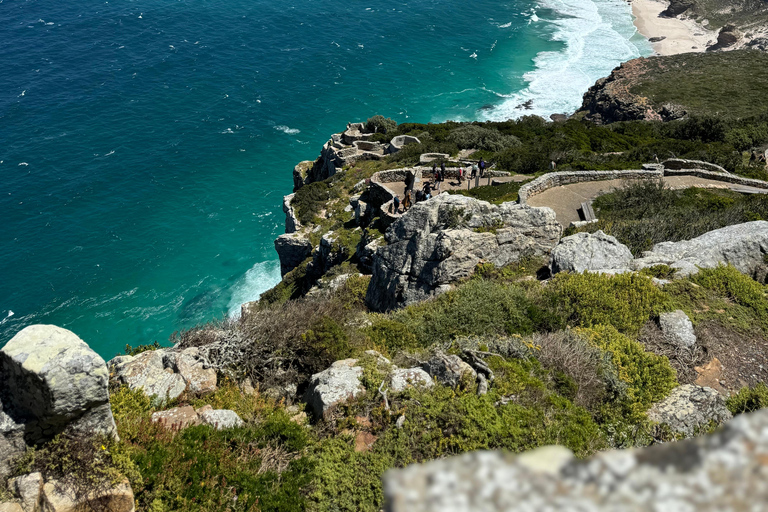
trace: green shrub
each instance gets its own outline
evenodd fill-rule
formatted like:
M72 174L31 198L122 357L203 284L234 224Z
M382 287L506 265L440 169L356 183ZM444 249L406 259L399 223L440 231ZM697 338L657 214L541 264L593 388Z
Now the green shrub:
M731 396L726 400L726 404L730 412L734 415L752 412L768 406L768 386L761 382L751 388L747 387L742 388L737 394Z
M731 265L725 266L721 265L712 269L702 269L697 273L690 277L690 281L700 286L751 310L764 330L768 330L768 300L766 296L766 286L759 283L739 271Z
M393 120L385 117L381 115L375 115L367 120L365 124L366 132L376 132L387 133L392 131L396 129L397 123Z
M344 330L336 321L331 318L326 316L318 320L312 327L301 336L302 341L310 353L314 354L317 359L325 360L328 365L337 360L344 359L350 356L352 351L350 345L348 336Z
M155 341L151 344L143 344L133 347L129 344L126 344L125 349L125 355L131 356L135 356L143 352L147 351L156 350L162 348L158 341Z
M537 308L527 297L523 289L480 279L472 280L455 290L446 293L432 300L416 304L392 314L392 319L405 325L416 337L420 346L427 347L435 343L443 343L457 336L480 335L527 334L533 332L535 325L529 314Z
M518 146L522 143L517 138L511 135L502 135L498 130L484 127L474 124L469 124L452 130L447 140L455 144L461 149L477 149L498 152L510 147Z
M599 325L612 325L621 332L634 333L650 318L669 308L668 299L647 277L630 273L619 274L615 276L586 272L582 274L573 274L561 273L556 275L544 290L542 295L545 302L545 306L552 314L566 319L569 325L588 327Z
M600 325L587 329L578 329L577 333L583 336L595 346L609 353L618 372L619 379L626 384L626 388L621 392L620 400L624 402L630 412L636 415L641 415L654 403L666 397L669 392L678 385L675 370L671 367L667 358L645 351L642 345L617 331L612 325Z
M364 329L364 333L370 338L372 344L377 347L381 347L385 348L387 352L393 354L400 350L408 348L413 348L418 346L418 341L415 335L402 323L382 316L375 319L372 324Z

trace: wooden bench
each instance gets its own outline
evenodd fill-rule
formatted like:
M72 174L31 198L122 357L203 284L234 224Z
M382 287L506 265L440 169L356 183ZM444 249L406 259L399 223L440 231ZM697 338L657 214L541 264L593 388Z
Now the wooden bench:
M581 202L581 210L585 221L593 221L597 220L597 218L592 207L591 203L587 202Z

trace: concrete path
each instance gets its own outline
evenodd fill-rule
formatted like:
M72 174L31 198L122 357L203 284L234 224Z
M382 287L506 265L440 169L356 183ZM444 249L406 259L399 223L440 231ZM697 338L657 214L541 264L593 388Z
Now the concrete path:
M592 201L599 196L636 181L637 180L607 180L600 181L576 183L552 188L529 198L527 202L529 206L548 206L555 211L557 219L564 227L568 227L571 222L581 220L578 212L582 202ZM680 189L693 187L729 189L741 193L756 193L767 194L768 190L728 183L691 176L669 176L663 178L664 183L672 189Z

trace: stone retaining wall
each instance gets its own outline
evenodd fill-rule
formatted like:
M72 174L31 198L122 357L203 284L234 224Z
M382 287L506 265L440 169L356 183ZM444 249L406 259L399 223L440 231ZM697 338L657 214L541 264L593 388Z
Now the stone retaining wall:
M409 168L380 171L376 173L372 176L371 180L380 183L387 183L400 182L404 181L407 172L414 170L417 172L417 176L421 176L421 178L427 178L432 176L432 172L431 167L417 167L413 168ZM493 178L506 177L510 176L510 172L500 171L486 171L484 175L484 179L489 177ZM447 167L445 173L446 178L458 178L458 167ZM468 175L468 169L464 167L465 175L465 179Z
M678 170L668 169L664 169L664 176L693 176L705 179L715 180L735 184L763 189L768 189L768 182L760 180L746 178L731 174L727 174L699 169L682 169Z
M673 170L688 169L698 169L715 172L717 173L730 174L727 170L720 166L707 162L697 160L677 159L669 159L662 162L665 169Z
M582 182L613 180L614 179L660 179L663 175L663 171L645 170L615 170L611 171L580 171L556 172L545 174L525 185L521 187L518 193L520 204L527 204L528 198L539 194L551 188L559 186Z

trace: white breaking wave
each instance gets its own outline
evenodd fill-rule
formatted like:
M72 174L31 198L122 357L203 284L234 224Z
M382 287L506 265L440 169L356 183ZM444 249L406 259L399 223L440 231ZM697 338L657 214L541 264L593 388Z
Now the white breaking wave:
M298 129L291 128L287 126L283 125L277 125L273 127L276 130L283 132L287 134L294 135L300 133L300 130Z
M278 284L281 280L280 265L279 260L273 260L257 263L240 278L233 287L232 292L232 296L228 305L228 313L231 318L239 318L241 305L247 302L258 300L261 294Z
M647 41L638 39L637 44L630 40L636 32L631 15L631 6L624 0L539 0L540 7L561 14L558 19L541 21L552 24L555 28L552 40L564 43L566 48L556 52L550 51L540 52L534 60L535 69L522 76L527 84L522 91L509 95L504 102L482 114L488 120L500 120L513 119L528 115L539 115L546 118L553 113L571 113L581 106L583 94L599 78L606 76L620 63L644 55L650 55L652 51ZM530 21L540 20L533 10Z

